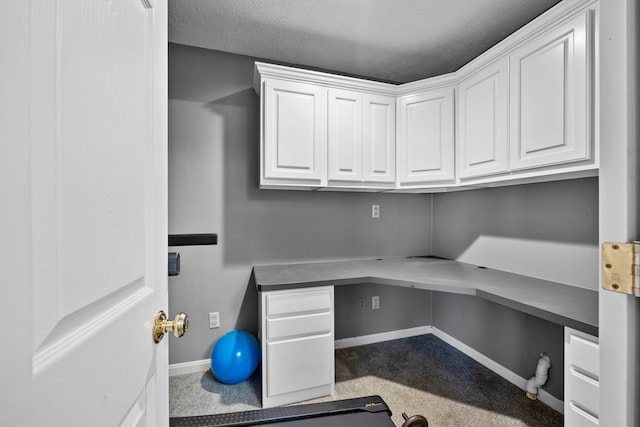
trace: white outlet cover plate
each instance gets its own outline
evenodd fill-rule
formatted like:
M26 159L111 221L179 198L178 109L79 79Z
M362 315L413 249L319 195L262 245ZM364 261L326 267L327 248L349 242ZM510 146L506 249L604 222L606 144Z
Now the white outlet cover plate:
M220 326L220 319L219 312L211 312L213 313L209 313L209 319L210 329L217 328L221 327Z

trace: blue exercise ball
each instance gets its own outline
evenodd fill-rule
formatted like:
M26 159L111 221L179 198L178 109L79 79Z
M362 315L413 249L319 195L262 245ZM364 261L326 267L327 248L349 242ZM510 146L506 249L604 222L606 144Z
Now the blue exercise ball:
M253 374L258 365L260 358L260 347L256 338L247 332L239 330L233 330L220 338L216 343L212 352L211 361L211 370L215 377L220 381L227 384L235 384L243 381Z

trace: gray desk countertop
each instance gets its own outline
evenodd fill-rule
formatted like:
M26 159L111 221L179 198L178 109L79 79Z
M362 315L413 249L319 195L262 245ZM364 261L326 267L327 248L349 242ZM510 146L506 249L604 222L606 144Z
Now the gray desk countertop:
M568 326L594 335L598 335L598 292L573 286L497 270L490 269L456 261L429 257L411 257L407 258L394 258L257 266L253 266L257 289L261 291L281 290L328 285L343 285L359 283L374 283L477 296L547 320L557 324Z

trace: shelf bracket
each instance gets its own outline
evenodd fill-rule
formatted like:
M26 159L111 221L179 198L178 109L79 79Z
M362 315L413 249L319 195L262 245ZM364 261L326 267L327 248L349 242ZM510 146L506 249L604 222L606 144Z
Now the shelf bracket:
M640 296L640 241L635 241L632 243L625 243L605 242L602 246L602 287L607 290L635 296Z

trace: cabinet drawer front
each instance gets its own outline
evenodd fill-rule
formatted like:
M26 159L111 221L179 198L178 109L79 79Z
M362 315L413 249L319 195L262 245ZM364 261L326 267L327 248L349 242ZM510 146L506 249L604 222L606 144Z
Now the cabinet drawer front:
M266 296L266 316L278 316L290 314L330 311L332 307L332 295L331 288L327 290L307 291L292 292L271 294Z
M564 387L571 391L569 399L570 399L570 403L586 412L597 419L599 412L599 383L576 370L571 369L567 379L568 383Z
M266 372L267 396L274 396L331 384L334 380L334 342L333 334L325 336L292 340L266 344L267 361Z
M570 359L570 365L587 374L597 380L599 379L599 345L596 343L582 337L571 334L569 337Z
M292 317L271 319L267 319L267 330L266 339L270 340L297 337L314 334L327 334L332 332L332 314L329 312Z
M569 427L595 427L599 426L599 420L580 408L574 405L569 405L569 409L565 413L565 425Z

